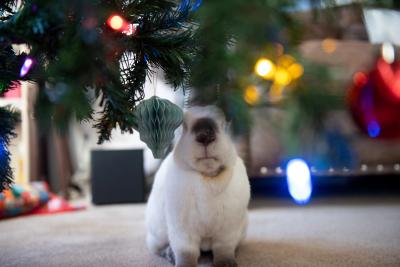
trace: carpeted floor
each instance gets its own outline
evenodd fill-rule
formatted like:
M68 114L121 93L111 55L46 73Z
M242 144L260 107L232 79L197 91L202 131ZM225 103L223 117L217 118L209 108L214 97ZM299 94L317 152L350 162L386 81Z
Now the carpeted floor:
M358 198L356 199L325 199L313 201L309 206L299 207L288 202L260 200L254 201L250 213L250 222L247 240L238 252L238 262L241 267L287 266L341 266L400 266L400 198ZM165 261L149 254L145 246L144 215L144 205L118 205L114 206L92 207L85 211L57 215L24 217L4 221L0 221L0 267L45 267L49 266L60 267L125 267L169 266ZM201 266L208 266L209 259L202 259Z

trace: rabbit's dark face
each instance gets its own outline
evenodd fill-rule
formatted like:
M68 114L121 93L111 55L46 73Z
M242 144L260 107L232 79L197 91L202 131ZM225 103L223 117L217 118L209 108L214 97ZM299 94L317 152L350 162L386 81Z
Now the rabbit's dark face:
M226 123L225 118L221 111L213 106L208 106L204 107L196 107L191 109L185 113L182 135L176 147L175 154L186 164L191 168L207 176L216 176L225 169L228 165L232 163L232 151L233 147L229 137L226 132Z

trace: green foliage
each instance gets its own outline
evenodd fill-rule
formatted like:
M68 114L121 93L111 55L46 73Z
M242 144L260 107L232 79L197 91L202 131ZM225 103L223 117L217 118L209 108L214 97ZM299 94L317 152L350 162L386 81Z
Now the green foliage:
M192 3L188 1L180 5L170 0L134 0L128 1L118 0L25 0L21 9L0 21L0 45L8 46L12 43L26 43L30 48L30 56L35 59L35 64L29 75L29 79L37 82L40 86L36 113L44 128L54 122L61 130L66 128L70 117L73 116L80 120L93 120L95 114L91 107L95 98L101 98L102 110L94 126L99 130L99 143L110 139L111 130L118 126L124 132L132 132L135 107L144 97L144 84L147 76L152 75L152 69L158 67L164 70L167 81L176 88L184 86L188 79L188 67L195 49L193 41ZM138 24L137 33L129 36L121 32L112 30L106 23L107 19L114 14L122 16L129 24ZM17 1L8 1L0 5L1 12L6 12ZM125 53L135 54L133 59L124 62ZM12 62L11 57L7 57L4 62ZM0 77L10 79L1 72ZM121 60L125 67L121 69Z
M285 121L282 122L280 130L281 134L281 139L285 146L287 156L292 157L302 155L313 150L324 131L324 123L329 112L336 110L343 109L345 100L344 95L339 94L333 90L329 71L327 67L320 65L307 62L303 62L305 68L305 72L303 78L299 82L295 90L291 92L281 106L286 111ZM315 153L311 153L315 158Z
M199 50L192 67L191 82L195 90L193 103L216 103L223 108L229 119L233 120L233 127L236 133L243 133L249 130L250 125L249 110L243 100L243 90L248 84L249 79L253 76L253 66L259 56L266 51L267 46L277 42L285 45L294 44L298 41L298 25L288 14L285 9L293 6L294 1L227 0L207 1L196 14L199 22L199 28L196 36Z
M0 193L7 187L8 187L13 183L12 176L12 170L10 166L10 154L7 148L9 144L11 138L15 136L14 128L19 119L19 117L17 113L7 108L0 108Z
M20 66L22 65L25 54L20 55L16 55L11 46L9 45L3 45L5 46L0 45L0 96L18 83L19 77Z

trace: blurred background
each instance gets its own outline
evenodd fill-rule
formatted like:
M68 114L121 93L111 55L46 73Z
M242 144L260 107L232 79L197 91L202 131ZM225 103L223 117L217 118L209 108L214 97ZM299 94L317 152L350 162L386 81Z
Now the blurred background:
M290 197L286 170L288 161L295 158L304 160L312 178L313 194L323 193L354 194L361 191L374 194L379 192L398 193L398 178L400 174L400 109L398 55L400 15L396 1L295 1L290 3L270 4L268 12L278 9L285 12L275 14L266 21L271 21L266 30L267 43L264 36L257 38L243 31L259 24L260 17L250 18L249 14L240 14L242 20L238 23L229 19L210 30L208 25L221 18L228 9L238 11L221 3L204 4L198 12L200 19L215 16L198 28L199 32L209 31L210 35L223 30L238 34L230 48L224 50L218 60L204 58L197 63L193 79L194 89L176 91L166 82L162 71L156 69L153 76L147 78L144 90L148 99L155 91L158 96L172 101L184 109L196 104L215 103L220 104L233 124L233 137L241 156L246 163L254 192L266 196ZM97 145L97 130L89 123L66 118L66 130L62 135L53 127L43 132L41 126L33 114L39 89L37 85L29 82L23 82L0 97L0 106L11 105L20 111L21 122L10 147L16 184L28 184L32 181L46 181L50 190L68 199L92 199L92 188L103 202L144 201L151 186L152 178L160 163L140 139L138 133L123 134L117 129L113 131L111 141ZM207 43L207 50L216 51L225 45L221 39L229 38L221 35ZM209 74L206 82L199 73L223 65L217 74ZM102 111L98 100L92 106L94 110ZM115 169L123 170L118 178L112 176ZM114 186L115 198L109 196L110 186ZM27 49L23 44L14 47L22 52ZM113 161L119 154L122 160ZM124 195L138 195L124 199ZM211 95L215 98L207 102Z

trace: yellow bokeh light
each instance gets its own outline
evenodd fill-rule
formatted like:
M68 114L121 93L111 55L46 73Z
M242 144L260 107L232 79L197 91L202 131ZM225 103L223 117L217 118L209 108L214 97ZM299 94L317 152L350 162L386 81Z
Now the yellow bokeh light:
M321 44L322 48L323 51L329 54L335 52L337 48L337 43L335 39L327 38L323 40Z
M281 67L277 67L275 73L274 82L279 85L285 86L289 84L292 80L292 78L290 74L286 69Z
M247 103L251 105L253 105L259 101L259 98L260 96L256 86L252 85L249 86L245 88L244 98Z
M294 63L296 64L293 64L287 69L290 74L291 75L293 79L297 79L301 77L303 75L304 71L304 69L302 65L298 63Z
M284 55L280 57L279 56L278 63L279 66L287 68L296 62L296 61L292 56L288 55Z
M270 60L265 58L261 58L256 62L255 69L256 74L260 76L265 79L272 79L274 75L275 71L275 67L274 63Z

